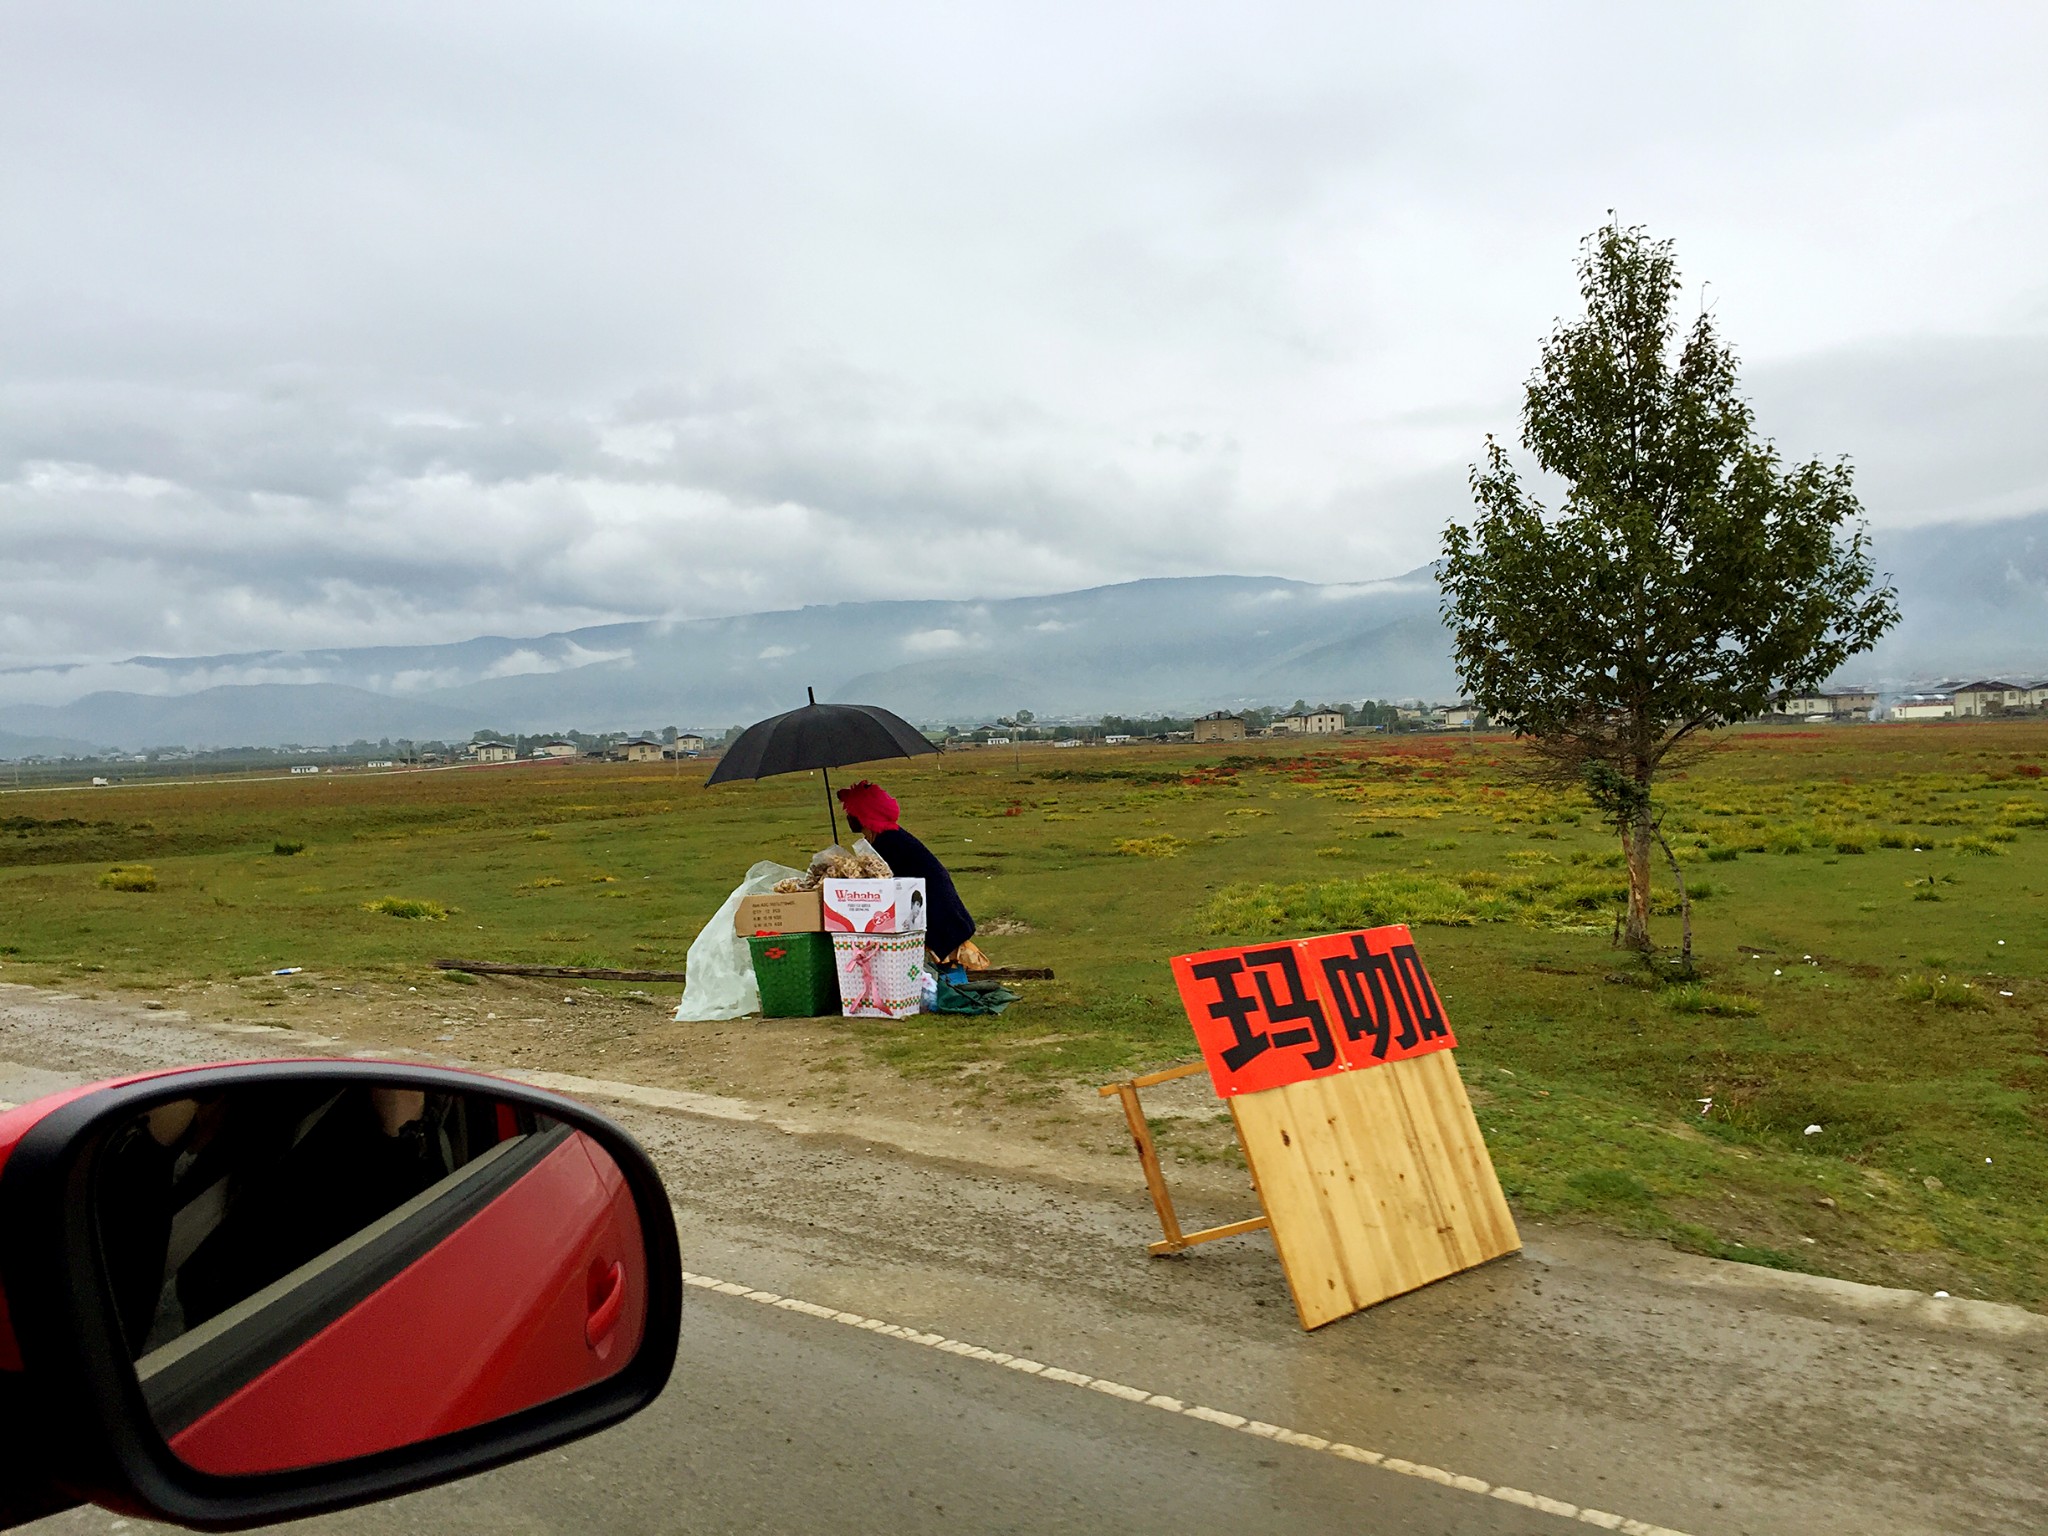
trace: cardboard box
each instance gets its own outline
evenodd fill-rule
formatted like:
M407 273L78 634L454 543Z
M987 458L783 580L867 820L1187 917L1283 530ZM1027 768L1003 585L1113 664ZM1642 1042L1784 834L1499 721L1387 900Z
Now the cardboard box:
M922 1012L922 987L926 959L922 933L864 935L835 933L831 936L843 1016L902 1018Z
M825 880L822 884L824 927L828 932L862 934L924 933L925 927L925 882L920 878L891 878L875 880Z
M819 891L785 892L744 896L735 914L735 932L742 938L760 934L822 932L825 927Z

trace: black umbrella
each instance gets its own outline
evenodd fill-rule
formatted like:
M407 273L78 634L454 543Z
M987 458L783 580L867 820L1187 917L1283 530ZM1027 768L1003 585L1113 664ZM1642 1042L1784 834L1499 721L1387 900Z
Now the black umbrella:
M838 841L836 811L828 769L890 757L908 757L935 752L939 749L900 717L878 706L818 704L813 689L806 689L811 701L805 706L749 726L726 751L707 781L707 785L817 769L825 770L825 790L834 843Z

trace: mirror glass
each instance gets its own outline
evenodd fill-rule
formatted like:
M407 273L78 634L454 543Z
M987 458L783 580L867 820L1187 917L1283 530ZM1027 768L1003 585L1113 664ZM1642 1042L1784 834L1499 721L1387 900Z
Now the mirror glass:
M307 1074L303 1080L254 1084L166 1100L124 1119L100 1136L90 1169L102 1283L154 1422L175 1456L205 1473L244 1475L323 1465L421 1442L493 1420L588 1386L624 1368L640 1347L646 1312L646 1254L633 1196L614 1158L587 1133L486 1093L445 1092Z

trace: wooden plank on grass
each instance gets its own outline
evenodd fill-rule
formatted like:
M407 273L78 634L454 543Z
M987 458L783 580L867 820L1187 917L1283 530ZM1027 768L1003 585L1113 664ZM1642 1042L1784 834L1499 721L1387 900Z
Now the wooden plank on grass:
M1520 1248L1519 1241L1449 1051L1440 1051L1365 1070L1344 1071L1230 1099L1230 1105L1302 1324L1309 1329Z
M436 969L483 975L503 975L598 980L684 982L686 973L679 971L635 970L438 959L432 963Z
M441 959L432 962L437 969L484 975L502 975L594 980L684 982L687 974L683 971L619 969ZM1055 979L1050 968L1005 967L970 973L970 980L1012 980Z

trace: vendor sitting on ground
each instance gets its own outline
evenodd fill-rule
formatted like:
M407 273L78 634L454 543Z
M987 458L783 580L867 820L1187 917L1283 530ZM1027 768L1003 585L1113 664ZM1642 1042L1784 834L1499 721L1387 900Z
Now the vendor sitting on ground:
M923 879L926 887L927 947L937 964L987 969L986 957L970 942L976 930L975 921L965 907L945 866L920 840L899 825L899 802L876 784L865 780L837 792L853 831L865 835L896 877Z

